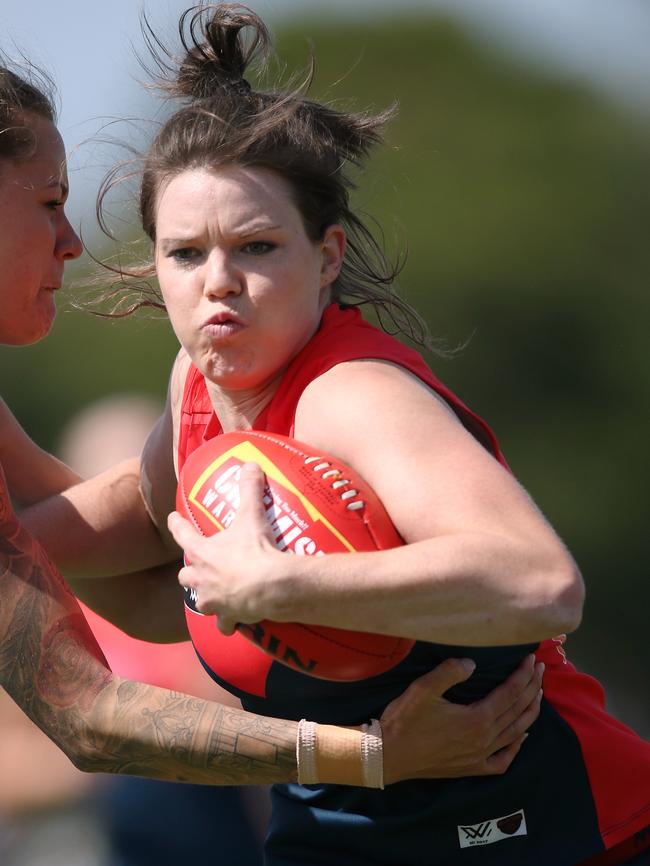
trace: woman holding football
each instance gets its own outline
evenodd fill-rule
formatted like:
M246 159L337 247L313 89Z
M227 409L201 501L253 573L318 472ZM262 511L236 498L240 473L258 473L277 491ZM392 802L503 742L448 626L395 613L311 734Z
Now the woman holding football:
M39 546L16 521L9 496L24 504L39 500L80 480L67 467L36 447L22 431L6 405L0 401L0 453L10 488L0 470L1 540L4 603L0 611L0 674L2 685L42 728L84 769L216 783L261 783L295 778L296 723L257 717L118 678L110 673L76 603ZM81 254L80 242L63 213L68 190L63 145L54 123L53 101L41 87L0 66L0 207L8 214L0 248L2 279L0 283L0 342L22 346L46 336L55 315L54 292L60 287L65 263ZM502 689L467 714L436 696L471 673L463 663L441 666L428 681L430 692L412 692L391 708L407 726L439 729L418 758L396 733L394 750L389 726L386 748L387 778L405 778L420 771L437 774L503 772L515 755L523 732L535 718L539 676L529 661ZM150 559L160 558L160 540L147 517L134 525L135 512L129 511L126 518L137 533L140 549ZM465 745L454 755L453 740L459 727L466 730L468 741L477 735L487 737L486 746ZM126 502L132 473L128 464L112 479ZM343 760L332 777L343 781L350 770ZM237 740L237 732L255 732L254 741ZM219 737L227 729L233 737Z
M209 672L254 711L354 726L375 715L410 682L450 656L474 658L477 672L452 693L461 704L485 694L533 651L547 667L540 716L506 774L411 781L379 791L328 785L303 770L300 780L314 785L275 785L267 852L268 864L463 864L469 855L484 864L540 866L631 862L650 817L650 746L604 712L600 687L568 664L559 635L578 627L583 599L582 579L563 544L512 476L491 430L434 376L418 354L363 320L356 306L368 302L400 332L430 342L421 318L392 292L393 272L369 231L349 206L349 167L362 164L388 118L339 112L294 92L255 92L245 77L248 63L267 46L267 32L258 17L242 7L222 4L191 9L181 19L184 53L177 66L171 53L158 58L168 93L186 102L162 127L145 158L140 199L142 222L154 248L150 274L157 273L164 307L182 347L172 371L167 409L144 449L141 472L147 508L162 533L174 501L177 473L190 453L206 440L228 431L254 429L290 435L353 466L377 493L406 544L385 552L288 557L275 548L260 505L263 479L252 467L243 474L243 506L230 529L206 540L175 514L168 525L191 562L179 576L197 610L219 615L209 655L222 657ZM309 623L405 636L417 642L408 657L389 673L355 684L317 680L260 656L258 675L238 655L231 634L236 624L263 620ZM101 545L71 547L60 536L63 514L80 540L88 522L109 536L112 521L97 516L97 504L117 515L115 490L99 478L37 508L29 519L56 560L73 572L95 565ZM195 636L196 651L203 656L205 637Z
M142 775L165 779L212 784L288 782L296 779L296 722L260 716L124 679L111 673L77 603L41 547L16 519L11 500L27 504L62 490L80 480L70 469L30 441L7 407L0 400L0 572L2 591L0 610L0 683L24 710L83 770ZM0 242L0 343L19 346L33 343L48 334L55 315L54 294L61 286L65 264L81 255L81 244L64 213L68 189L63 142L56 127L53 103L44 85L0 65L0 209L5 216ZM390 781L426 774L503 772L516 754L524 731L535 720L540 679L530 659L503 687L471 711L442 700L442 693L471 673L463 661L443 665L386 711L385 771ZM161 541L144 510L139 518L132 507L126 516L150 560L161 559ZM333 750L329 781L344 782L363 769L362 761ZM414 749L391 722L393 712L423 746ZM122 500L129 499L130 463L118 474ZM332 728L330 737L345 736L354 749L364 735ZM460 726L468 743L454 747ZM490 745L471 744L477 734L491 741ZM438 730L433 738L426 735L431 726Z

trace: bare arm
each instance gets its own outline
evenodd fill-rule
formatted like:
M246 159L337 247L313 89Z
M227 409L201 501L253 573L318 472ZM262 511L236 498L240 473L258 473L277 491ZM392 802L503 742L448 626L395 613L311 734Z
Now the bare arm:
M78 475L62 462L36 445L23 429L3 400L0 397L0 464L4 467L8 486L15 503L25 506L38 502L61 491L81 480Z
M148 641L167 642L188 639L177 575L180 564L180 551L167 532L164 519L174 503L175 479L172 458L172 435L169 401L165 412L149 436L142 459L129 459L88 480L73 485L23 511L20 518L62 571L78 598L98 613L132 636ZM163 511L162 529L151 520L156 508Z
M439 397L403 371L381 362L357 362L341 365L313 382L302 396L296 417L295 437L336 456L359 471L379 495L406 544L389 551L308 557L286 556L275 549L260 508L251 518L257 522L253 544L251 526L237 525L209 539L199 539L189 552L193 567L183 570L180 581L197 589L201 611L218 613L220 625L227 634L237 622L264 620L312 622L342 628L397 634L417 639L457 645L496 645L534 642L577 627L583 598L582 577L564 546L517 482L463 427Z
M133 638L154 643L171 643L188 640L182 593L177 577L182 561L176 561L135 573L108 577L74 578L68 581L76 597L99 615Z
M291 780L295 774L295 723L263 718L184 695L116 677L110 672L76 602L37 543L15 522L5 495L0 505L0 593L0 682L21 707L79 767L86 770L143 775L172 780L226 784Z
M130 773L170 779L226 784L262 783L295 778L295 723L265 718L114 677L107 668L73 598L68 593L41 550L29 539L18 546L14 543L4 551L1 571L4 592L14 601L0 613L0 680L24 709L82 769ZM452 660L440 666L388 707L385 714L385 781L392 782L415 776L437 778L468 775L488 775L505 772L521 747L524 732L537 716L541 671L530 661L485 699L465 708L444 699L444 691L469 675ZM166 494L147 503L156 520L169 508L165 499L176 484L172 473L167 475ZM150 461L169 434L169 426L161 424L151 442ZM30 646L30 664L18 667L13 664L22 643ZM160 477L154 458L152 477ZM92 544L85 549L92 556Z
M334 595L339 580L347 588L358 587L358 600L369 628L403 626L400 634L444 643L480 645L512 644L540 640L577 628L583 601L583 581L569 552L519 483L468 433L446 404L415 378L390 363L363 361L336 367L305 391L296 418L296 437L322 446L329 442L334 453L359 470L378 494L407 545L378 555L370 554L354 567L356 582L350 574L351 558L338 557L321 571L312 557L313 579ZM341 403L335 416L317 407L331 405L337 394ZM355 609L355 596L345 610Z
M214 784L258 784L296 780L295 746L297 723L268 718L116 677L110 672L76 602L41 549L16 522L5 494L0 497L0 665L0 682L16 702L80 768L87 771L132 774L170 780ZM417 776L442 777L503 774L521 748L525 731L538 715L541 668L528 659L507 682L485 699L466 708L447 702L443 692L472 672L454 660L442 664L389 706L382 718L385 730L385 779L387 783Z
M173 458L174 448L173 411L182 394L182 379L188 362L180 355L172 370L165 409L147 438L141 457L128 459L81 483L73 482L59 489L58 495L50 497L21 512L20 519L32 534L40 541L67 579L98 577L127 574L180 559L180 551L167 531L166 516L174 507L176 480Z
M163 563L178 557L178 550L167 542L159 533L149 517L140 490L140 458L133 458L124 461L94 477L76 484L22 511L20 515L21 520L32 534L40 541L67 578L102 576L128 573Z
M21 514L21 520L42 545L64 574L76 596L92 609L133 637L156 642L170 642L188 639L177 575L180 565L179 550L161 537L151 521L140 493L139 460L129 460L30 508ZM161 564L149 568L155 561Z

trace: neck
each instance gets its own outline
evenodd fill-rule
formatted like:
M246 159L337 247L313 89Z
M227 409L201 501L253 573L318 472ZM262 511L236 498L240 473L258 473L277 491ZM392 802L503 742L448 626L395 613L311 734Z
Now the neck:
M251 429L256 419L273 398L283 374L278 372L277 376L263 384L250 389L234 390L228 390L220 387L206 380L207 389L213 407L224 432L228 432Z

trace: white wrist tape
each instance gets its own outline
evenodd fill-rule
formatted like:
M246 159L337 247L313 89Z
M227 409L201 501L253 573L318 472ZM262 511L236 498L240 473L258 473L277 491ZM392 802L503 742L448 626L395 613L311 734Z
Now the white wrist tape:
M382 731L380 723L377 719L372 719L370 723L362 725L362 767L365 787L384 789L383 774L383 746Z
M300 784L332 783L366 787L383 788L383 749L380 723L375 719L361 731L328 725L322 725L302 719L298 725L297 750L298 780Z
M316 723L303 719L299 722L297 742L297 758L298 780L299 784L303 785L308 784L315 784L319 781L316 760Z

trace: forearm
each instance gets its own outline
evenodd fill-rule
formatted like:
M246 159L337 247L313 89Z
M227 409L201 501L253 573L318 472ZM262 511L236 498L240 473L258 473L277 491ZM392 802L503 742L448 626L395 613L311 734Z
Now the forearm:
M85 770L140 775L179 781L222 784L264 783L297 779L296 742L298 727L295 722L269 719L115 677L108 668L78 606L40 547L14 519L6 497L0 497L0 682L18 704L80 768ZM460 758L457 732L469 723L469 744L485 741L480 734L488 701L498 694L465 709L439 698L452 684L469 676L469 669L456 676L448 667L441 677L438 671L416 684L386 710L386 734L389 740L385 782L418 776L443 777L503 772L521 744L523 731L535 719L536 705L530 700L539 689L539 680L505 704L513 707L512 713L497 705L496 716L505 719L505 728L489 739L487 751L468 752L466 735L460 737ZM361 732L334 730L333 735L324 731L327 747L318 735L316 765L319 781L349 784L370 783ZM424 752L419 752L401 732L439 732L444 729L448 733L438 742L425 742ZM441 710L444 717L452 713L451 728L438 725ZM493 764L493 752L507 758Z
M295 777L296 723L263 718L191 697L118 678L111 673L77 605L41 550L19 526L4 532L0 544L0 683L17 703L82 770L140 775L199 783L237 784L288 781Z
M111 575L132 572L167 562L178 554L160 535L149 516L140 493L139 461L134 459L122 463L93 478L72 487L21 512L21 520L30 532L44 547L66 577L86 577Z
M181 565L180 561L135 573L110 577L68 579L69 584L77 598L98 614L132 637L142 640L157 643L169 643L188 639L184 610L182 591L177 579L178 571Z
M4 603L0 608L0 683L33 720L56 742L78 767L84 770L149 776L160 779L213 784L253 784L294 781L297 777L296 740L299 726L294 722L262 717L116 677L109 670L77 606L38 547L16 526L0 534L0 586ZM512 680L479 703L466 708L449 703L441 697L450 686L468 676L471 670L454 673L454 663L435 670L387 708L385 721L387 742L386 783L421 776L436 778L504 772L521 744L521 734L535 718L537 708L531 701L541 682L525 676L522 690ZM356 785L366 781L366 764L361 733L334 730L325 749L319 744L316 764L321 781ZM505 719L491 737L484 737L494 718ZM416 749L405 732L415 737Z
M273 597L269 597L267 619L309 622L342 628L392 634L429 641L459 645L500 645L534 642L578 627L583 599L582 581L572 558L560 548L545 548L481 533L444 536L377 553L336 554L319 557L292 557L284 566L286 572ZM276 558L275 567L280 568L281 559Z
M239 710L185 695L114 677L104 688L88 718L83 715L78 718L81 747L75 746L76 754L70 757L83 770L144 776L175 781L211 784L263 784L292 781L296 778L296 745L297 723L258 716Z
M178 575L181 583L195 592L197 610L205 614L218 614L220 630L229 635L239 623L253 623L262 620L305 623L393 635L459 646L530 644L575 629L579 623L583 599L582 581L575 564L553 532L446 532L387 550L303 556L279 552L256 493L264 478L260 473L242 473L239 489L246 488L247 507L226 530L205 538L177 514L170 517L170 527L190 562Z

